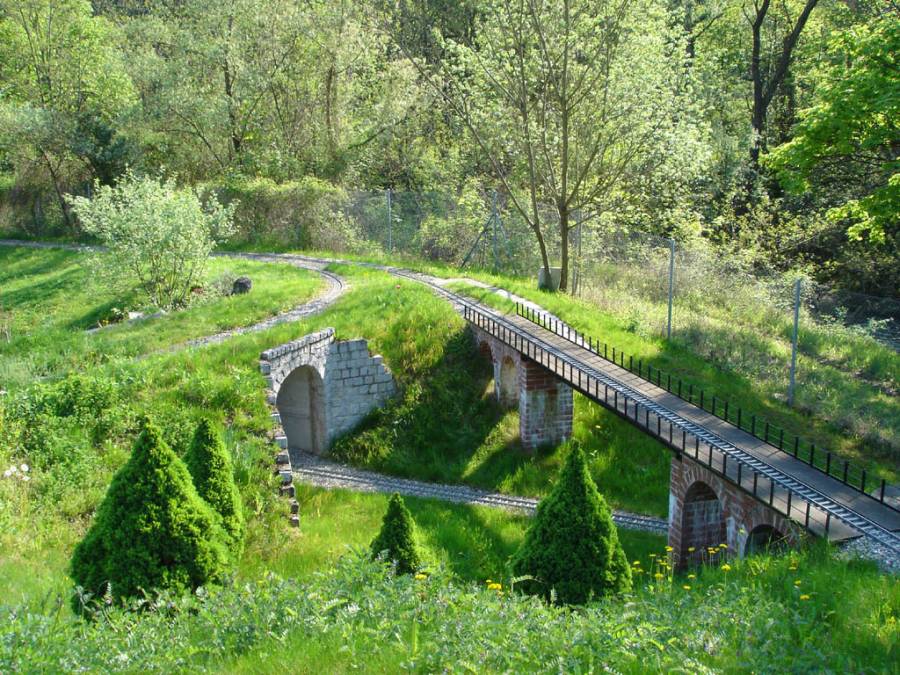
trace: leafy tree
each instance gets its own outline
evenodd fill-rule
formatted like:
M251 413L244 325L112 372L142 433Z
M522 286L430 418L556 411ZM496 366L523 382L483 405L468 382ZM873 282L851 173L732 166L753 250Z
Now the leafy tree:
M867 26L859 26L838 36L831 47L836 57L824 70L813 104L803 111L793 139L774 150L767 159L787 188L794 192L814 191L833 201L828 216L832 221L846 223L850 239L861 239L865 234L873 245L893 245L895 253L900 229L900 154L898 148L900 109L900 21L895 13L889 13Z
M611 512L589 474L583 451L576 446L570 454L554 489L540 504L523 542L511 561L513 573L518 576L530 576L534 579L521 582L524 591L549 598L552 591L560 602L568 604L582 604L593 598L624 592L631 588L631 572L613 522Z
M121 141L114 138L114 121L135 103L135 93L117 46L118 34L113 25L102 17L94 17L88 0L0 0L0 90L3 94L0 104L0 143L18 171L27 173L37 167L47 172L59 202L64 221L70 227L75 225L63 195L71 183L91 176L109 180L108 167L98 165L103 154L122 152Z
M398 493L394 493L390 499L387 510L383 519L381 530L372 543L371 548L373 558L384 554L387 560L395 563L397 572L401 574L407 574L415 572L420 566L420 557L415 543L414 522L411 515L402 498Z
M198 426L184 459L198 493L222 517L222 525L230 540L229 547L235 558L239 557L243 546L244 524L241 497L234 480L230 457L217 427L209 418L204 418Z
M215 513L198 495L185 465L162 439L159 428L146 421L128 461L116 474L86 536L75 548L71 562L70 573L74 582L89 593L103 595L108 589L114 599L121 601L155 589L191 590L220 578L226 571L228 555L223 544L224 536ZM75 598L76 610L80 610L79 599Z
M139 177L128 171L115 186L102 186L97 183L94 198L75 197L70 201L85 231L98 237L108 248L108 252L95 258L100 270L110 280L120 283L137 283L155 306L170 308L185 303L191 288L201 282L209 254L216 242L231 234L234 205L221 206L213 195L202 205L198 190L177 188L173 179Z
M481 6L483 17L472 42L445 41L449 56L434 66L416 58L399 42L430 87L462 120L503 184L516 210L534 233L544 268L550 267L546 205L553 209L550 232L555 226L562 270L561 291L567 288L570 231L578 224L573 214L580 212L582 217L603 216L627 208L649 178L660 173L671 183L687 180L702 168L703 153L698 143L691 99L686 94L682 53L666 25L667 18L659 6L639 0L553 0L486 0Z

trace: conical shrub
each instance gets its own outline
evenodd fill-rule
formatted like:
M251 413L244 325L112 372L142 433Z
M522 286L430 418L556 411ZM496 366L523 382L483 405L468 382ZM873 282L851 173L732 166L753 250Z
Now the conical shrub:
M198 494L221 516L223 529L228 537L229 550L237 560L243 547L244 525L241 497L234 480L231 461L217 426L210 419L203 419L197 427L191 444L184 458Z
M221 577L227 570L228 554L224 545L225 536L211 507L198 495L186 466L163 440L157 427L146 421L128 461L115 475L86 536L75 548L71 562L70 574L75 583L94 596L104 595L108 591L117 602L156 589L193 589ZM74 598L75 611L81 611L79 599Z
M383 554L387 560L395 563L397 573L406 574L415 572L421 566L420 557L415 543L414 534L415 525L412 517L402 498L398 493L394 493L390 499L387 510L383 519L381 530L372 543L371 547L373 558Z
M549 598L553 589L559 602L567 604L582 604L591 599L622 592L631 588L631 571L618 537L611 512L590 476L582 450L576 446L570 454L554 489L538 506L537 512L522 544L511 560L512 573L516 576L530 576L534 578L520 582L519 589Z

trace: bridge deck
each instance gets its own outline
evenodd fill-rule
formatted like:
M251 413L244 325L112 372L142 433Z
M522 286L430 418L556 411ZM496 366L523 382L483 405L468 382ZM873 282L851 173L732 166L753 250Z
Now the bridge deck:
M828 502L858 514L884 530L900 532L900 513L727 422L632 373L578 344L519 315L501 315L492 309L479 305L476 310L503 322L499 325L475 323L498 339L527 354L528 347L522 349L521 335L525 335L545 352L534 358L556 375L588 397L626 417L630 422L652 434L674 450L699 459L702 463L816 534L825 535L833 541L857 537L861 532L844 520L829 515L829 508L820 508ZM763 463L772 477L749 468L748 464L700 438L705 431L730 444L740 451ZM805 500L795 491L784 486L792 480L823 497L825 502L812 498ZM597 382L597 375L612 381L608 386ZM692 424L703 428L694 434L689 430ZM650 404L635 405L636 398Z

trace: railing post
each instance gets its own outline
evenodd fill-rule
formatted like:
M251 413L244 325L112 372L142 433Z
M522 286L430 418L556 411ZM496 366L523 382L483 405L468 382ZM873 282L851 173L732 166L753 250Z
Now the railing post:
M715 417L716 416L717 408L717 399L715 395L712 398L712 406L711 404L712 409L712 413Z
M604 343L604 359L607 359L608 361L607 351L607 347L608 347L607 343Z
M783 450L784 433L784 429L780 429L779 440L779 450Z
M642 359L639 359L638 363L639 377L643 377L642 368Z
M668 374L667 377L667 391L671 392L671 374Z
M826 512L826 516L825 531L826 537L829 532L830 526L831 513L830 512Z
M697 458L699 454L700 444L700 440L698 436L695 436L695 459Z
M829 451L826 455L826 474L830 476L831 461L832 457L832 453Z
M700 395L700 405L701 409L705 410L704 403L704 392L701 388Z
M751 433L755 438L756 436L756 416L754 413L751 418Z
M862 469L861 476L860 487L861 492L865 492L866 477L866 469Z
M742 410L739 406L737 414L737 425L740 429L741 428L742 424Z
M849 467L849 462L848 460L844 460L843 473L842 482L847 483Z
M799 448L799 437L795 436L794 443L794 447L793 454L795 458L798 456Z
M753 481L753 485L752 492L755 497L757 493L758 477L758 473L755 469L754 472Z
M772 506L774 501L774 495L775 485L774 481L770 478L770 486L769 505Z
M814 466L815 444L813 443L810 448L809 461L810 466Z
M886 480L882 478L880 488L880 494L879 501L883 503L884 501L886 486Z
M765 436L764 438L765 442L769 442L769 423L767 420L765 423Z
M628 367L629 372L633 372L633 355L632 355L630 356L629 357L629 369Z
M728 421L729 411L729 403L726 399L724 406L724 417L725 421Z
M792 496L792 492L789 488L787 491L787 500L786 515L789 519L790 518L791 508Z
M681 378L679 378L678 383L678 394L677 394L679 398L682 398L682 382Z
M739 460L737 466L737 483L740 488L742 484L742 464Z
M809 501L805 502L807 503L805 514L805 528L808 529L809 527L811 505Z

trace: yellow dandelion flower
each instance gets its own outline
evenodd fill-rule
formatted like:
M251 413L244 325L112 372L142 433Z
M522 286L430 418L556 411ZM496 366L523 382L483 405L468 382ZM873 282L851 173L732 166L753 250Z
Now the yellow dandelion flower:
M492 584L494 582L490 579L488 579L484 582L488 585Z
M666 552L671 552L674 550L673 547L669 546L666 546L665 549Z
M633 561L632 565L636 567L640 565L640 561L638 560L634 560L636 561Z
M664 575L662 573L658 572L654 574L654 577L658 580L663 579L664 577Z
M492 583L488 585L488 590L498 591L502 590L502 585L499 583Z
M720 549L727 549L728 547L726 543L721 543L719 546Z
M689 579L695 579L696 577L696 575L694 574L688 574L687 577Z
M805 601L810 599L810 595L806 594L802 594L798 597L801 601Z
M692 546L687 548L688 552L691 553L695 552L696 548Z
M423 580L427 578L426 574L418 573L415 575L415 579L418 580Z
M726 563L721 566L721 569L726 572L731 570L731 566L727 563Z
M650 553L649 556L650 558L654 558L657 557L655 553Z
M796 586L800 586L802 582L800 579L798 579L794 581L794 585Z
M686 590L690 590L691 588L691 586L689 585L683 585L683 589Z

